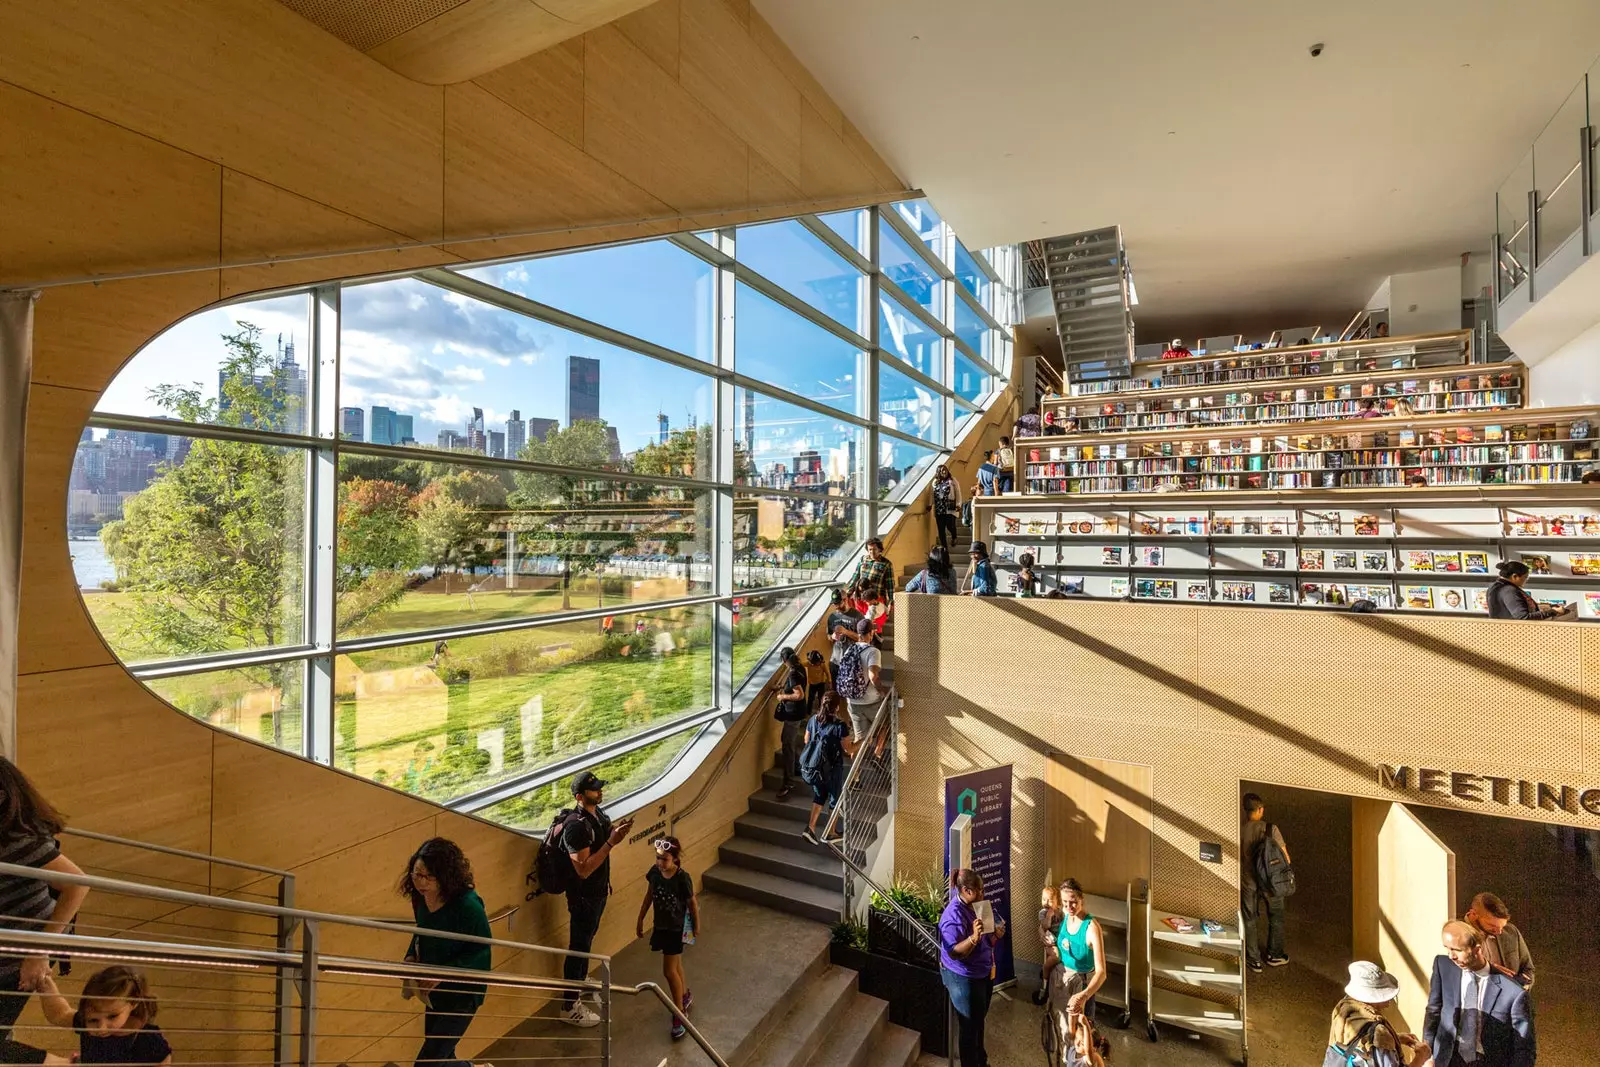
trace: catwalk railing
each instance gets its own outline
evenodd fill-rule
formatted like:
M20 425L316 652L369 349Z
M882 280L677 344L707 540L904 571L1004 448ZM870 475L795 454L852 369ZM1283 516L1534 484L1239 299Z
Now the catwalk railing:
M678 1018L712 1065L728 1064L657 984L614 985L610 957L500 938L487 938L87 874L79 876L0 862L0 876L33 879L58 887L79 884L90 891L75 927L59 934L30 928L18 917L0 916L0 922L24 927L0 929L0 950L10 957L47 955L61 965L61 991L72 996L91 972L116 963L145 973L162 1030L178 1061L192 1067L270 1067L283 1064L376 1065L415 1059L420 1008L408 999L420 988L445 981L484 991L485 999L467 1021L491 1021L498 1063L612 1063L612 1007L616 996L652 996ZM498 969L488 971L424 965L404 958L416 936L487 945ZM566 993L593 1000L601 1020L592 1030L568 1031L551 1020L548 1027L523 1026L546 1002ZM24 1003L12 1037L22 1044L70 1054L74 1032L28 1016ZM566 957L588 959L598 976L576 981L555 976ZM3 989L0 997L32 998L35 992ZM153 851L195 859L202 854L152 847ZM234 864L234 868L285 876L253 865ZM452 1013L434 1013L448 1028Z

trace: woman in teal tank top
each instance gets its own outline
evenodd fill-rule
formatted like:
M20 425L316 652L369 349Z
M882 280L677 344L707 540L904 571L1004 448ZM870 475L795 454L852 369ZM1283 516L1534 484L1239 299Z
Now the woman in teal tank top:
M1075 879L1067 879L1059 889L1064 915L1058 931L1056 947L1062 967L1059 973L1062 984L1060 992L1063 996L1052 997L1052 1004L1066 1014L1084 1014L1092 1017L1095 1007L1094 995L1107 979L1103 934L1100 925L1086 910L1083 888Z

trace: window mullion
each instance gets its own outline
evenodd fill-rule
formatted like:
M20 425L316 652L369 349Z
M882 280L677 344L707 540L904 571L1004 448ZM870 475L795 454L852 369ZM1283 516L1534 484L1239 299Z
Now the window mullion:
M311 360L312 433L321 442L312 454L308 501L309 565L305 570L308 600L309 641L320 653L305 661L304 692L303 754L317 762L331 765L333 758L333 645L335 625L335 595L338 471L338 368L340 289L336 284L315 289L312 302L313 326L310 332L314 347Z
M714 593L720 597L731 597L734 587L734 485L736 481L736 387L732 374L736 365L736 295L735 232L730 228L717 231L717 248L728 260L715 268L715 320L717 327L715 358L718 370L725 373L716 382L713 409L713 461L715 481L720 485L714 495L712 555ZM714 705L730 716L733 703L732 659L734 630L734 615L731 601L723 599L713 606L712 647L712 692Z

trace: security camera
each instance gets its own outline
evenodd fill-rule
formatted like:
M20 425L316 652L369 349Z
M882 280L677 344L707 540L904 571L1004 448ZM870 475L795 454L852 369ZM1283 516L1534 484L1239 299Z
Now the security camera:
M1324 49L1324 44L1320 42L1310 45L1309 51L1311 58L1317 58L1322 54Z

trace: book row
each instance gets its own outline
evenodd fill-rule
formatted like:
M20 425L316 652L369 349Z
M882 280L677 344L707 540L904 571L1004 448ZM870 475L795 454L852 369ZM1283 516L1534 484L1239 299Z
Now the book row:
M1034 505L1019 511L983 509L986 531L994 537L1035 537L1063 539L1128 535L1143 537L1182 536L1260 536L1276 538L1315 537L1479 538L1518 537L1555 538L1600 537L1600 510L1575 510L1558 506L1434 505L1421 504L1353 509L1311 507L1230 511L1197 509L1186 512L1109 509L1067 510Z
M1324 400L1258 401L1243 399L1218 405L1176 407L1166 410L1084 413L1072 409L1065 413L1063 428L1067 434L1084 434L1297 422L1324 420L1345 420L1362 416L1364 409L1361 399L1328 399ZM1518 388L1419 395L1407 415L1456 414L1494 411L1520 407L1522 397ZM1381 410L1392 414L1396 407L1389 401Z
M1407 486L1414 476L1421 476L1429 486L1452 486L1578 483L1585 472L1584 464L1575 462L1558 464L1526 464L1491 466L1435 466L1379 468L1331 469L1313 472L1258 472L1238 474L1181 474L1169 472L1121 475L1067 472L1057 475L1024 474L1023 491L1031 495L1064 494L1154 493L1174 491L1220 492L1250 490L1372 487L1379 488Z
M1600 577L1600 553L1496 552L1480 549L1413 549L1342 547L1216 548L1209 551L1189 547L1171 548L1160 545L1127 545L1037 544L996 541L992 554L998 562L1041 567L1085 567L1201 569L1366 573L1421 573L1489 575L1502 558L1522 561L1533 575L1569 577Z

